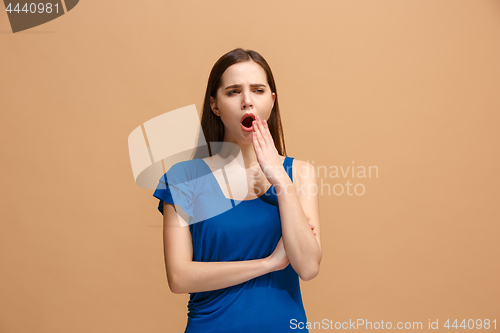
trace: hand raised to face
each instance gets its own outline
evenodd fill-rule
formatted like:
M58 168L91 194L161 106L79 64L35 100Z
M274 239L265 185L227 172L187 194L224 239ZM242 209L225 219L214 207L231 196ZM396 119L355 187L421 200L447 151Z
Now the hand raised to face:
M266 120L262 121L257 115L257 119L253 123L254 132L252 133L253 137L253 145L259 165L264 173L269 182L273 185L275 185L288 176L283 166L282 161L275 146L273 138L270 132Z

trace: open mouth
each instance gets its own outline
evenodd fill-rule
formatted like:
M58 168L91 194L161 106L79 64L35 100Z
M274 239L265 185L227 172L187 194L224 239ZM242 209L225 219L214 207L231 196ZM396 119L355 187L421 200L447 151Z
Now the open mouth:
M254 119L252 117L248 116L247 117L243 119L242 124L244 127L248 128L252 127L252 123Z
M252 123L255 119L255 117L253 114L249 113L246 113L242 118L241 122L242 126L248 129L252 128Z

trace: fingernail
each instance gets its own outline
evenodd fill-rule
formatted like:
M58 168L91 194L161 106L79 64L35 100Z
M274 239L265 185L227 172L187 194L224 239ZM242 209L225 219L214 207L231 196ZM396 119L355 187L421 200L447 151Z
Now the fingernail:
M263 120L263 124L267 124L266 120Z

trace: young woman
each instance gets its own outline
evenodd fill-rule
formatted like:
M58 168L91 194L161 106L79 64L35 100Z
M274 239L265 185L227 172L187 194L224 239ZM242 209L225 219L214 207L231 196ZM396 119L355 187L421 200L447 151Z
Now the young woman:
M164 251L168 283L173 293L190 293L186 332L292 332L302 327L307 321L300 290L299 277L306 282L318 275L322 254L321 249L317 184L313 166L309 163L286 156L276 88L271 70L264 58L257 52L238 48L222 56L213 67L208 81L201 122L209 153L204 159L201 151L197 151L193 159L175 164L162 177L153 195L160 200L158 208L163 215L164 231ZM240 179L237 186L245 185L244 191L231 191L235 183L225 184L221 171L229 174L229 179ZM235 162L233 147L237 147L240 164ZM233 197L232 193L246 193L245 197ZM214 214L215 206L224 208ZM223 144L214 146L217 141Z

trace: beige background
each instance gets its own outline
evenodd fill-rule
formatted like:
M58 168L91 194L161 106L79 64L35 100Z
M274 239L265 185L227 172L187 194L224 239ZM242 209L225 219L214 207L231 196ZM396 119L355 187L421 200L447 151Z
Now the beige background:
M297 1L158 1L141 2L84 0L65 16L32 29L12 35L5 11L0 13L1 206L0 243L0 332L182 332L186 323L188 295L175 295L168 290L162 251L162 219L151 191L134 185L126 141L131 130L159 114L195 103L200 112L210 68L221 55L237 47L258 50L268 61L276 77L288 155L321 166L378 166L378 178L322 178L327 184L364 184L365 195L323 194L319 200L324 254L319 277L301 284L308 321L368 319L373 322L423 321L425 332L429 321L439 319L440 331L446 319L488 319L500 321L499 209L500 33L500 1L361 0Z

